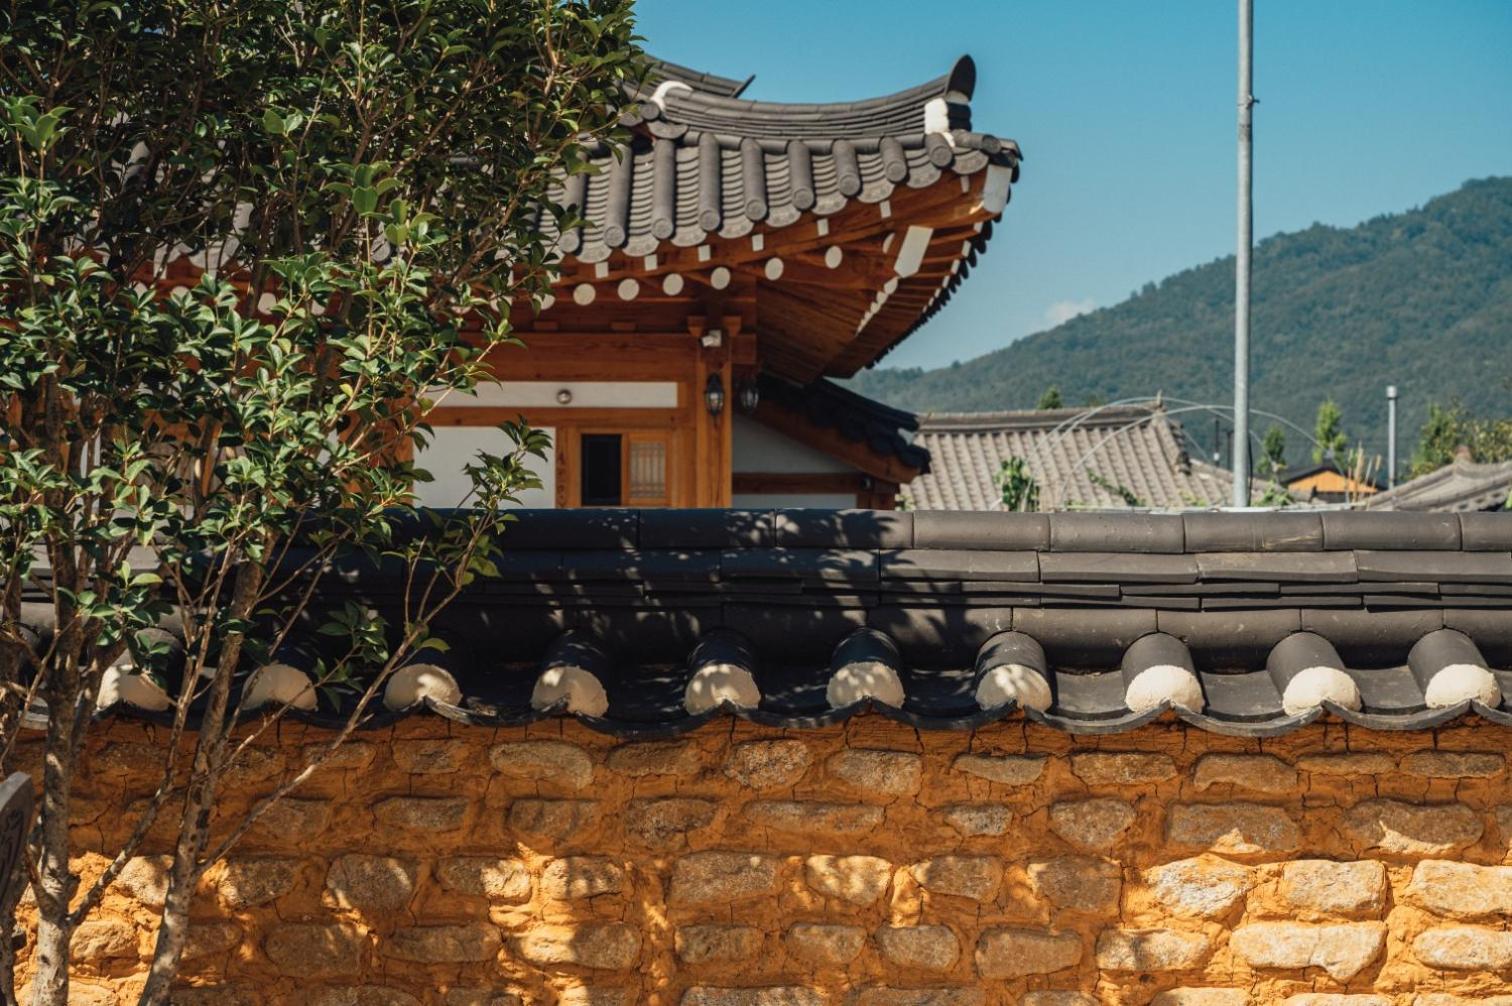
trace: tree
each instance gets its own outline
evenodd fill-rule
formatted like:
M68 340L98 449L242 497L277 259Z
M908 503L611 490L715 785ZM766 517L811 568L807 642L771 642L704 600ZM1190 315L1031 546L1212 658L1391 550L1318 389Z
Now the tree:
M1002 509L1012 512L1034 512L1039 510L1039 486L1037 480L1030 474L1025 460L1015 456L1004 460L994 478L994 483L999 490Z
M470 464L472 511L445 516L415 510L411 484L427 476L406 461L436 400L488 379L487 355L511 343L510 315L545 296L553 270L537 214L571 215L546 199L553 177L584 168L584 146L611 132L625 79L639 72L628 0L430 0L379 5L310 0L294 8L274 0L129 4L32 3L0 11L0 295L0 770L11 758L23 710L46 705L46 750L39 819L28 849L38 916L33 1003L66 1004L70 939L159 817L177 824L155 954L140 1002L165 1004L185 945L189 902L199 878L271 804L305 779L356 725L394 671L433 647L426 625L472 578L488 574L508 501L538 482L528 469L546 439L521 423L508 425L515 449ZM170 714L160 786L99 880L84 886L70 865L69 815L78 762L102 690L130 686ZM345 695L346 726L244 818L211 828L218 787L255 739L289 709ZM413 596L402 624L385 624L364 610L320 610L321 571L341 552L360 552L410 571ZM312 686L273 695L249 727L237 728L259 699L255 673L299 619L316 622L333 644ZM10 941L0 938L0 990L15 1003Z
M1286 447L1285 434L1280 426L1273 424L1267 428L1262 441L1260 470L1262 474L1273 477L1286 467L1285 455Z
M1337 404L1330 397L1319 404L1315 421L1314 444L1312 454L1314 462L1337 458L1348 446L1349 439L1342 429L1342 414Z
M1038 400L1035 407L1038 411L1063 408L1063 399L1058 385L1052 384L1046 388Z
M1512 419L1478 419L1469 415L1459 400L1451 400L1448 406L1430 402L1428 417L1420 432L1419 440L1410 462L1409 477L1416 477L1431 472L1452 462L1460 448L1467 448L1475 461L1492 462L1512 459Z

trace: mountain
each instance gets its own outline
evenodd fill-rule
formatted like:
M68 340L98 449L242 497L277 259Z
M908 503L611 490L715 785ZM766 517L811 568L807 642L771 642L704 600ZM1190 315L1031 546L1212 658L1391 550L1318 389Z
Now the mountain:
M1311 432L1318 403L1331 396L1342 407L1345 432L1373 453L1385 451L1385 386L1399 386L1399 461L1410 455L1430 403L1459 399L1472 415L1512 416L1512 177L1475 180L1408 213L1381 216L1349 229L1316 225L1259 242L1253 260L1251 403L1255 409L1278 413ZM880 368L859 374L849 385L863 394L918 412L1031 408L1049 385L1058 385L1067 405L1156 394L1212 404L1231 402L1234 260L1229 256L1151 283L1119 305L1091 312L972 360L933 370ZM1212 444L1212 420L1193 412L1182 417L1201 445ZM1290 461L1304 461L1311 448L1298 434L1287 430ZM1272 421L1255 415L1251 425L1258 436Z

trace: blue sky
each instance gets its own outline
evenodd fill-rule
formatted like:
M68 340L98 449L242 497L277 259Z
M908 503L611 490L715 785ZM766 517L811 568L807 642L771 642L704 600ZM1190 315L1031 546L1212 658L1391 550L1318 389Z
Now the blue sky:
M639 24L648 51L684 65L732 76L757 75L746 97L780 100L843 100L885 94L938 76L964 51L979 64L973 125L1019 141L1026 154L1022 177L982 265L942 313L889 357L888 366L937 366L992 350L1084 308L1116 304L1144 283L1232 252L1234 241L1236 3L1225 0L913 0L638 0ZM1256 0L1256 237L1318 223L1344 225L1418 205L1472 177L1512 174L1512 0Z

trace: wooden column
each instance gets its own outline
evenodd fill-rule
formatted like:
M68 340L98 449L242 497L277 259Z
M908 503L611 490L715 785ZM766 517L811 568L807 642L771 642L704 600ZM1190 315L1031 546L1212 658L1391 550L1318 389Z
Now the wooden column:
M734 400L732 349L742 321L738 315L717 316L718 322L711 324L706 316L689 317L689 331L698 342L693 392L695 403L694 473L694 505L702 507L729 507L731 502L732 480L732 441ZM710 375L717 375L725 394L724 406L717 418L710 415L704 398ZM707 346L702 344L704 337L719 332L719 345Z

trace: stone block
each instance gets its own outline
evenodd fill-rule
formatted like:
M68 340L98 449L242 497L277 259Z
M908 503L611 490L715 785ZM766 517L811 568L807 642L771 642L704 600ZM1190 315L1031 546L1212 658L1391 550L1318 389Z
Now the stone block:
M1031 975L1050 974L1079 964L1083 954L1082 940L1076 933L998 926L984 929L978 941L975 953L975 963L979 976L986 979L1014 979Z
M508 991L483 988L459 988L449 990L442 1001L445 1006L524 1006L524 1001L519 994Z
M525 863L517 859L485 856L443 858L437 865L436 876L443 887L454 892L501 902L519 903L530 900L532 889L531 873Z
M1303 860L1284 864L1280 892L1285 901L1296 908L1327 914L1350 915L1378 915L1385 907L1388 884L1384 865L1375 861L1338 862L1325 860Z
M285 797L270 805L252 826L248 834L255 841L301 846L313 842L329 827L332 811L330 801Z
M799 923L790 927L784 937L784 944L789 955L797 960L814 967L842 967L854 961L861 951L866 941L866 931L858 926L812 923Z
M1032 862L1028 865L1028 874L1036 893L1060 909L1091 914L1107 914L1117 911L1122 884L1122 873L1117 865L1103 860L1084 857L1062 857L1046 861Z
M1019 1006L1102 1006L1101 1001L1095 996L1089 993L1066 990L1041 990L1026 993L1019 1001Z
M762 800L747 805L744 812L746 817L752 824L780 831L797 832L821 831L836 834L867 834L880 827L884 817L883 807L854 803L832 803L812 801L794 801Z
M1418 804L1389 799L1372 799L1357 804L1346 814L1343 823L1346 834L1361 850L1377 850L1398 856L1432 858L1443 857L1478 842L1484 829L1479 814L1462 803L1436 804Z
M1302 771L1318 775L1358 777L1387 774L1396 770L1396 760L1387 754L1372 752L1350 752L1346 753L1328 753L1305 755L1297 759L1297 767Z
M624 923L581 923L573 925L537 926L519 935L516 940L518 954L532 963L544 966L570 965L601 970L621 970L633 966L639 958L641 938L637 929Z
M495 772L506 778L563 787L572 790L581 790L588 786L593 776L593 761L584 748L562 741L538 740L511 742L494 745L489 752L489 758Z
M1004 872L1002 863L994 857L958 855L947 855L924 860L911 865L908 869L913 878L926 890L933 894L967 898L981 902L989 902L995 899L1000 888Z
M1096 945L1096 963L1099 968L1110 971L1136 972L1181 971L1201 968L1212 953L1212 942L1206 934L1168 929L1144 929L1140 930L1104 930L1099 934Z
M283 774L286 761L284 754L275 748L259 746L253 746L244 749L221 776L220 785L223 792L228 793L269 782Z
M1385 946L1386 927L1378 923L1361 923L1326 925L1308 925L1286 922L1252 924L1236 928L1230 938L1230 949L1253 967L1298 970L1313 967L1320 968L1337 981L1347 982L1378 958Z
M251 857L227 860L214 883L214 890L222 902L235 909L243 909L267 904L291 892L298 881L301 865L300 860L272 857Z
M948 971L954 967L960 955L960 944L953 931L942 925L917 925L913 926L883 926L876 931L875 938L882 956L892 964L902 967L939 973Z
M983 990L962 988L895 988L871 987L857 991L853 1006L985 1006L986 994Z
M831 755L825 765L831 775L868 795L903 796L918 793L922 780L922 758L911 752L865 749L846 749Z
M622 868L606 857L576 856L552 860L541 874L541 890L546 897L559 900L586 898L619 893L624 889L625 874Z
M1432 968L1444 970L1500 972L1512 970L1512 932L1472 926L1456 926L1430 929L1420 934L1413 942L1413 952L1420 961Z
M1085 849L1099 851L1110 848L1130 827L1136 819L1134 808L1125 802L1110 798L1097 798L1086 800L1055 803L1049 810L1050 829L1067 842Z
M1372 994L1323 993L1300 993L1283 999L1280 1006L1394 1006L1392 997Z
M117 892L136 901L147 908L162 909L165 903L172 860L170 856L135 856L127 860L111 886Z
M685 797L669 797L632 800L625 811L625 826L627 833L652 848L668 850L681 850L688 846L688 833L712 825L717 812L717 803L708 799Z
M73 958L80 961L97 962L111 958L137 957L138 951L138 940L135 928L126 921L115 919L87 919L74 930L70 940L70 951Z
M1220 785L1269 794L1289 794L1297 791L1299 779L1297 770L1278 758L1268 755L1207 754L1198 760L1195 772L1195 786L1200 792Z
M941 808L941 815L948 825L963 837L998 836L1004 834L1012 821L1012 813L1007 807L996 804L953 804Z
M189 926L183 953L183 960L190 961L227 954L239 947L243 939L243 932L240 926L233 922L225 921L196 920Z
M415 797L391 797L380 802L373 808L379 826L415 833L436 833L456 831L463 827L467 815L468 801L460 798Z
M340 906L368 913L389 913L407 907L415 892L418 867L414 862L388 857L348 853L333 860L326 876L326 886Z
M694 986L687 990L680 1001L682 1006L825 1006L825 1000L821 993L814 989L800 986L775 986L752 988L727 988L704 986Z
M390 746L391 755L400 770L408 773L425 775L454 773L461 770L471 756L472 747L462 741L447 739L422 739L418 740L395 740Z
M1298 826L1283 809L1266 805L1246 803L1222 803L1218 804L1177 804L1170 808L1167 830L1168 840L1175 845L1202 848L1219 853L1235 855L1271 855L1292 852L1300 846L1301 836Z
M1461 919L1512 917L1512 866L1483 866L1440 860L1425 860L1414 867L1411 880L1403 893L1406 901L1434 914Z
M894 868L888 861L877 857L857 855L851 856L817 855L808 857L805 862L805 879L809 887L826 896L840 899L861 906L869 906L877 902L886 890Z
M399 929L381 943L381 949L386 956L401 960L425 963L451 963L493 961L502 944L498 929L491 925L475 923L454 925L425 925Z
M606 767L620 774L636 778L650 776L669 776L686 777L698 774L703 764L699 750L695 744L685 741L666 742L656 741L627 743L611 750L606 759Z
M600 823L601 809L597 801L587 800L520 798L511 803L506 820L509 828L521 834L560 840L577 836L596 827Z
M1013 786L1028 785L1038 780L1043 774L1046 763L1044 756L996 756L977 754L961 754L952 761L954 770L1004 785Z
M405 991L389 987L367 985L341 988L326 989L314 995L310 1002L310 1006L421 1006L420 1000Z
M1432 778L1489 778L1502 774L1507 766L1503 754L1490 752L1464 752L1432 750L1411 753L1402 759L1401 770L1408 774Z
M675 904L725 903L729 901L772 894L778 886L780 860L774 857L753 852L709 851L684 856L675 863L668 900Z
M797 739L775 739L743 742L735 745L731 750L724 767L725 774L745 786L755 789L791 786L803 777L812 764L813 756L807 744Z
M1251 994L1245 989L1204 988L1200 987L1181 987L1163 991L1157 994L1151 1002L1150 1006L1248 1006Z
M1074 753L1070 756L1072 773L1089 786L1124 786L1156 783L1176 777L1176 766L1171 757L1165 754L1141 752L1086 751Z
M762 931L752 926L715 924L696 924L677 927L674 943L676 954L684 963L691 964L740 962L753 958L761 951L763 940Z
M305 763L323 754L325 759L321 765L319 770L354 771L365 769L374 762L378 749L370 742L350 739L343 742L329 754L325 754L325 744L305 745L304 759Z
M361 969L365 940L360 930L352 926L342 924L284 923L273 928L264 941L264 952L283 975L298 979L323 978L355 974Z
M1250 869L1213 856L1202 856L1157 866L1145 871L1143 879L1158 902L1168 911L1176 915L1216 919L1228 915L1244 898L1254 884Z

